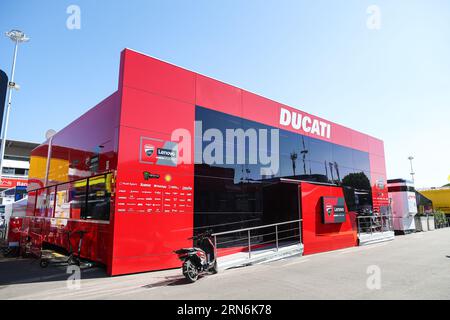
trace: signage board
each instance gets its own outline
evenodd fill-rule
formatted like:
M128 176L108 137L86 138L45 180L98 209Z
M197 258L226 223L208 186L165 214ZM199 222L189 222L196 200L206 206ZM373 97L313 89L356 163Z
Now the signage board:
M346 219L345 199L342 197L335 197L323 196L322 199L322 222L325 224L330 224L345 223Z

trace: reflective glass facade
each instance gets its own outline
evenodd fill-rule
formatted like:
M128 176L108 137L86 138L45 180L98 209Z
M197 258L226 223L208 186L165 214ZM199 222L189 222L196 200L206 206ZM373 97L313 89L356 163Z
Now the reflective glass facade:
M223 153L216 159L224 159L224 163L207 161L198 154L195 169L195 186L196 194L194 206L194 228L198 232L211 227L215 232L219 232L263 225L273 222L280 222L298 219L298 196L294 190L285 183L277 189L274 185L281 185L280 178L302 181L318 182L343 186L345 191L348 210L356 211L363 206L372 206L372 200L370 178L370 162L368 153L280 129L278 154L274 154L269 138L267 145L258 139L258 153L262 147L279 162L278 170L270 175L261 175L261 168L266 166L259 162L255 164L250 158L254 149L250 151L248 136L244 145L238 145L245 150L237 150L238 143L234 143L231 147L234 151L234 159L229 159L226 145L231 143L225 139L227 129L257 129L265 129L269 131L276 128L198 106L195 115L197 127L201 121L201 136L209 129L218 129L224 139L215 143L215 153ZM201 151L214 155L210 150L213 139L203 139ZM238 163L238 151L245 152L245 163ZM284 206L285 210L280 209Z

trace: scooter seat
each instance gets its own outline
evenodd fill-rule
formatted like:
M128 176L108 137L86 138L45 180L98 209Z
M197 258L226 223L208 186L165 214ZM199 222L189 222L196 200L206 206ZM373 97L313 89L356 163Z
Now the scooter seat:
M183 248L176 251L177 254L181 254L192 253L197 251L197 249L193 248Z

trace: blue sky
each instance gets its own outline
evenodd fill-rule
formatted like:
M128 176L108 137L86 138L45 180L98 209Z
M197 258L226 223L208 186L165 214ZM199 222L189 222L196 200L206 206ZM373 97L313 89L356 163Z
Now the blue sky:
M446 0L327 0L269 0L179 0L154 0L112 1L101 0L39 1L16 0L0 2L0 29L2 33L13 28L23 29L32 39L20 47L15 80L21 85L21 91L14 93L8 138L42 142L47 128L60 129L117 89L120 50L128 47L218 79L385 140L388 178L409 177L408 155L415 155L416 187L439 186L445 184L450 173L450 15L450 2ZM3 35L0 39L0 67L9 74L14 44ZM81 30L71 30L66 27L67 7L73 4L81 8ZM373 31L366 26L369 5L377 5L381 13L381 28Z

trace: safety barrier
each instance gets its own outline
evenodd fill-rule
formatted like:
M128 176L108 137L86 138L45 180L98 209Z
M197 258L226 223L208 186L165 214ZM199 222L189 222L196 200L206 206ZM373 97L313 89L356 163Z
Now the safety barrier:
M377 214L367 216L357 216L358 241L360 246L372 244L392 240L396 237L393 229L393 220L391 214Z
M379 232L386 232L393 231L392 215L387 214L380 215L376 214L369 216L358 216L357 218L358 236L364 233L369 234L373 234Z
M301 225L302 219L278 223L222 232L212 234L216 250L216 256L226 256L222 260L222 266L219 258L219 267L231 267L235 265L249 264L294 255L302 254L303 250L302 242Z

